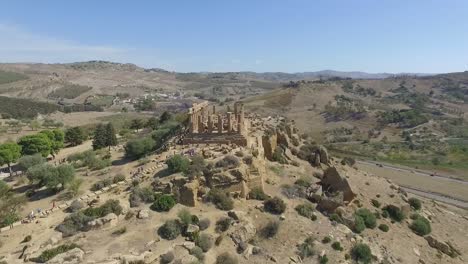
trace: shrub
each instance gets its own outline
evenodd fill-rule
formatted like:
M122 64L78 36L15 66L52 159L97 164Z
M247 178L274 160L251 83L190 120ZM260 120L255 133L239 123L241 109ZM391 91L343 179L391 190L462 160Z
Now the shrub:
M360 209L359 209L354 213L357 215L361 217L364 221L366 227L372 229L376 227L376 218L374 214L369 210L364 208Z
M388 225L384 224L380 224L378 227L381 231L386 232L390 231L389 230L389 229Z
M203 261L205 257L204 255L204 251L200 247L196 246L191 249L190 250L190 254L196 257L198 260Z
M422 208L422 204L420 200L418 199L413 197L408 200L408 202L412 208L416 210L420 210Z
M168 166L169 171L170 171L173 173L183 172L184 173L188 171L188 168L190 164L190 160L187 158L183 156L179 155L174 155L166 161L166 163Z
M23 240L21 243L26 243L31 241L32 240L32 236L31 235L27 235Z
M372 199L371 202L374 207L379 208L380 208L381 204L378 200L374 199Z
M278 197L274 197L269 199L264 202L264 209L268 212L272 213L273 214L281 214L285 211L286 207L286 205L284 201Z
M161 261L163 264L167 264L172 262L173 261L175 257L172 251L170 251L166 253L161 255Z
M232 199L224 192L218 189L211 189L208 193L207 197L209 201L213 203L218 209L228 211L228 210L232 210L234 207L234 203Z
M152 189L148 187L142 188L141 188L137 186L132 188L132 192L130 195L129 199L130 207L137 207L139 206L141 202L148 203L154 203L156 198L156 195Z
M115 235L121 235L127 232L127 228L125 227L123 227L118 229L111 234Z
M265 238L270 238L274 237L278 233L280 226L280 222L278 221L271 221L265 225L262 229L261 231L261 235Z
M228 230L232 223L232 219L227 217L219 219L216 223L216 228L215 228L217 232L224 232Z
M117 183L125 180L127 178L122 174L119 174L115 175L113 179L113 183Z
M211 236L207 234L201 234L196 241L196 245L202 249L204 253L205 252L208 252L211 248L213 245L213 240Z
M268 199L269 197L270 196L266 195L262 189L263 188L258 187L254 187L249 193L249 197L250 199L259 200L263 200L261 201Z
M181 209L177 214L183 226L188 226L188 225L192 224L192 216L190 212L186 209Z
M253 157L251 156L246 156L243 158L243 162L248 165L251 165L253 162Z
M325 236L322 240L322 243L325 244L330 243L331 242L331 238L329 236Z
M327 256L325 255L321 256L319 258L319 263L322 264L327 264L329 260Z
M37 262L44 263L50 260L56 256L60 254L64 253L78 247L77 245L72 243L73 244L67 244L63 245L47 250L43 251L35 260Z
M298 214L302 216L310 219L314 218L315 214L314 215L315 210L315 206L310 203L303 203L305 204L301 204L295 207L295 209L298 213Z
M102 189L102 188L110 186L112 183L112 179L108 178L99 181L93 184L91 191L97 191Z
M341 251L343 251L343 247L341 246L340 242L336 241L332 243L331 246L334 250Z
M174 198L170 195L165 194L165 195L160 196L151 206L150 208L155 211L160 211L158 212L166 211L166 212L170 210L171 208L175 206L176 202Z
M353 216L355 217L353 229L353 231L357 233L361 233L366 227L365 223L363 218L357 215Z
M359 243L354 246L351 251L351 255L353 259L360 263L366 263L364 264L371 263L372 259L372 254L370 248L365 244Z
M387 212L388 216L390 216L390 218L398 222L401 222L405 217L404 213L402 212L400 208L394 205L388 205L384 207L383 210ZM384 214L383 216L385 217Z
M239 159L236 157L232 155L226 155L224 158L216 162L216 167L228 168L229 169L235 168L239 166L240 164Z
M308 187L311 185L311 180L305 177L302 177L297 180L296 180L294 184L307 188Z
M170 221L166 221L159 229L158 232L161 237L168 240L172 240L178 237L181 233L181 227L178 221L176 220L168 220Z
M305 241L298 246L298 255L303 259L310 257L316 254L314 247L314 238L312 237L308 237Z
M236 156L241 158L242 156L243 158L244 154L241 150L237 151L235 153Z
M418 216L411 224L410 227L413 231L415 233L418 235L423 236L429 234L431 231L431 227L430 223L426 218L422 216Z
M216 264L237 264L238 262L237 258L234 256L226 252L218 256L216 260Z
M329 216L330 221L334 221L338 223L343 223L343 220L338 214L334 213Z
M71 204L68 209L69 212L73 213L77 212L82 209L84 208L84 206L83 202L82 202L78 200L74 200Z
M201 219L198 223L198 227L199 225L200 230L205 230L209 228L211 222L210 221L208 218L203 218L205 219Z

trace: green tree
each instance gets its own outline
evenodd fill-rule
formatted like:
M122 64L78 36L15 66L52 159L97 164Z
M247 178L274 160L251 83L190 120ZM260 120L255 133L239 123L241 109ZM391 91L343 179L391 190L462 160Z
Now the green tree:
M98 124L94 132L93 143L92 142L93 148L94 149L100 149L104 147L106 147L106 141L107 143L106 136L106 129L104 125L102 124Z
M166 161L167 166L168 164L168 169L173 173L181 172L186 173L188 170L190 163L189 159L180 155L174 155Z
M106 132L106 146L108 146L110 151L110 147L112 146L116 146L118 143L115 130L113 125L110 123L108 123L105 128Z
M10 177L12 173L11 164L12 163L16 162L21 156L21 146L16 143L12 142L6 142L8 143L1 144L0 147L0 165L7 164L9 169L10 175Z
M40 127L40 125L39 121L35 120L31 120L29 123L29 128L30 126L31 130L35 131L39 129Z
M26 171L30 168L36 165L38 165L46 162L46 160L41 154L37 153L38 154L31 155L27 155L20 158L18 162L19 167L24 171Z
M143 157L152 151L155 145L155 141L148 137L144 137L146 138L140 138L129 141L124 147L125 151L125 154L126 158L129 158L134 160Z
M143 128L144 124L142 120L140 119L134 119L131 121L130 128L136 130L138 133L139 129Z
M156 119L158 118L152 117L148 119L145 125L146 128L151 128L149 129L156 130L158 128L159 124L158 120Z
M63 148L64 146L64 133L62 130L58 129L53 129L55 130L45 130L40 132L39 134L43 134L47 136L51 143L51 148L50 153L55 159L55 154L58 154L59 150Z
M87 135L84 129L80 127L72 127L68 129L67 129L65 133L65 141L69 143L72 146L76 146L81 144L87 139Z
M39 134L25 136L20 138L17 144L21 146L22 155L33 155L39 153L44 157L46 157L51 153L52 147L52 143L48 136L42 133L37 133Z
M159 119L159 122L162 124L170 120L172 117L171 113L167 112L169 111L164 111L161 115Z
M19 220L20 216L19 217L18 212L21 207L26 201L25 197L16 195L11 189L4 181L0 180L0 227L7 226Z
M46 186L48 189L56 192L62 190L70 183L74 180L74 176L75 172L73 166L67 164L63 164L56 167L48 163L44 163L39 165L34 166L28 169L27 174L29 179L32 183L36 183L40 187Z

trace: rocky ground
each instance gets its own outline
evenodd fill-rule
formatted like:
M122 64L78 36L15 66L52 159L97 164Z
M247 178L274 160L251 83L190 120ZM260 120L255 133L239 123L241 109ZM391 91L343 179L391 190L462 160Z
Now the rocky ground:
M319 263L319 259L328 258L328 263L353 263L351 251L356 244L363 243L371 248L373 263L466 263L468 248L468 211L418 197L423 206L417 211L408 204L410 196L391 181L374 174L359 170L353 165L330 157L324 148L317 146L306 148L308 152L300 151L309 143L297 136L297 131L292 125L282 123L280 119L263 119L251 116L252 124L249 136L249 146L245 148L229 146L194 146L187 148L176 147L167 152L149 157L150 162L141 167L142 174L137 174L140 187L150 187L159 192L176 194L180 202L167 212L154 211L145 202L133 207L129 203L133 182L130 173L140 167L135 163L123 165L119 169L127 174L127 182L99 195L93 206L97 207L112 199L118 200L123 209L119 215L111 213L88 224L90 229L65 238L56 228L70 213L66 210L59 210L44 218L38 218L36 223L21 225L0 234L0 261L7 263L21 263L32 260L46 250L73 243L80 247L54 257L47 263L163 263L171 253L174 257L171 263L198 263L193 250L195 243L186 236L178 236L171 241L161 237L157 230L168 220L175 219L184 208L199 219L209 219L210 225L199 233L208 235L213 245L204 255L203 263L215 263L220 255L227 252L241 263ZM203 157L206 164L214 164L210 174L193 178L169 173L166 167L156 166L175 153L184 153L192 149ZM249 181L253 166L263 179L263 189L266 196L279 198L285 202L285 211L273 213L265 206L265 201L253 199L241 183ZM387 233L376 227L356 232L354 212L365 207L376 215L376 226L384 224L390 228ZM209 190L222 187L230 191L235 205L229 210L221 210L206 200ZM409 227L413 220L409 217L416 212L429 220L432 230L430 234L422 236L415 234ZM400 222L384 216L383 209L387 205L393 205L404 213L407 217ZM308 237L313 255L301 257L299 247ZM301 216L295 208L302 204L312 205L311 214L307 217ZM225 231L217 230L216 221L227 217L232 220ZM238 163L225 166L215 165L227 157L235 157ZM276 223L277 232L264 233L270 223ZM192 225L193 233L202 226ZM23 242L28 235L30 241ZM282 161L271 161L278 158Z

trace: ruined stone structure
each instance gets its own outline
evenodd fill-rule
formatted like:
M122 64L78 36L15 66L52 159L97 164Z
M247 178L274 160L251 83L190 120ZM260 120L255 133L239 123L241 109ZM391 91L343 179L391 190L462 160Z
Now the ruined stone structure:
M211 108L206 101L201 103L195 104L188 110L189 120L189 129L188 133L183 140L183 144L235 144L241 146L247 146L247 141L245 136L246 124L247 120L245 119L244 108L243 104L239 102L234 103L234 112L231 112L229 108L227 113L217 112L214 104Z

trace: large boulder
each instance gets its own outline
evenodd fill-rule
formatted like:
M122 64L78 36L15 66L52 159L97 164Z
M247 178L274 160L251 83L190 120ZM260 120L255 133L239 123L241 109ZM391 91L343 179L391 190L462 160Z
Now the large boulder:
M197 180L194 180L193 182L187 183L180 188L179 189L179 203L180 203L186 206L195 207L197 204L197 196L198 192L199 184Z
M323 195L318 203L317 208L317 210L324 212L331 213L335 212L336 209L344 205L343 194L343 192L337 192L330 196L326 195Z
M436 239L434 236L430 235L428 236L425 237L425 238L429 245L430 246L451 257L456 257L461 254L461 252L453 247L450 242L442 242Z
M277 147L277 134L275 133L266 133L262 138L262 143L264 150L264 154L267 159L271 160L275 151Z
M324 173L323 177L321 181L322 188L325 193L329 193L342 192L343 194L343 201L348 202L352 201L356 195L353 191L348 181L345 177L341 176L335 167L329 167Z
M96 219L91 221L87 223L87 228L90 229L97 229L101 228L105 226L109 227L113 227L117 225L118 221L118 217L116 214L112 213L109 214L101 218Z
M75 248L71 250L61 254L59 254L47 262L49 264L78 264L83 263L84 251L79 248Z
M248 218L242 217L242 220L233 227L229 233L229 235L235 244L238 246L244 243L246 243L255 237L257 231L255 226L253 224Z

